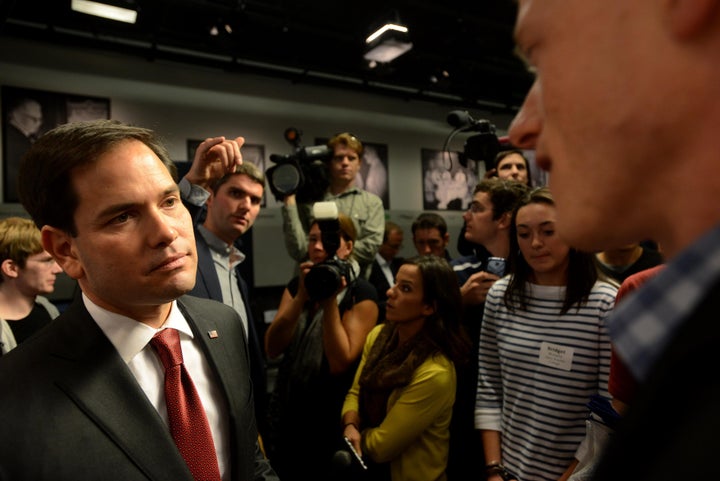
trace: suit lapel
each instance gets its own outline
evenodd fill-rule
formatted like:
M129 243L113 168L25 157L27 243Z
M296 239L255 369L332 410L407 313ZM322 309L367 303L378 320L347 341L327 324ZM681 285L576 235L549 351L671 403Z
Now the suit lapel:
M57 384L84 414L92 420L151 480L193 480L177 449L167 427L145 395L125 363L83 306L82 301L77 300L59 320L60 330L57 337L57 347L52 354Z
M201 283L204 287L207 294L205 295L199 292L200 286L196 285L192 292L198 292L198 297L207 297L222 302L222 291L209 247L202 236L196 228L195 232L198 258L197 283Z
M232 352L238 352L238 345L245 346L240 319L232 323L226 322L220 323L216 320L221 317L211 310L210 306L226 309L228 307L220 303L216 305L205 302L202 309L198 309L195 303L196 299L189 296L184 296L178 300L178 304L193 331L195 336L219 380L222 388L231 407L237 405L238 401L235 397L237 394L246 390L237 372L238 360L232 357ZM227 320L227 315L223 315L223 319Z

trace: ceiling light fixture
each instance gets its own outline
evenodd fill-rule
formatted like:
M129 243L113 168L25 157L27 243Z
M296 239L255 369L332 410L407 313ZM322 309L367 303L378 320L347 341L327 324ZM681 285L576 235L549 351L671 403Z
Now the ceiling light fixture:
M384 24L365 39L366 47L364 57L368 62L388 63L410 50L413 45L409 39L408 28L404 26L397 20Z
M132 24L136 23L137 17L137 11L107 4L88 0L71 0L71 9L78 12L118 21Z

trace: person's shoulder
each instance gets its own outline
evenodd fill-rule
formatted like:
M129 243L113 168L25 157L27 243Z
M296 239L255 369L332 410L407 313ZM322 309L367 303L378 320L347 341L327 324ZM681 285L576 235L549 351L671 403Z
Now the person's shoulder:
M382 204L382 199L377 195L369 191L362 189L356 188L357 192L369 203L378 203Z
M358 277L350 286L351 294L353 298L353 303L359 302L365 300L372 300L376 302L378 301L377 287L368 280L362 277Z
M371 330L366 337L366 345L371 346L373 345L382 330L386 325L385 323L379 323L371 329Z
M657 265L643 270L633 274L627 277L621 286L625 284L633 285L637 285L641 284L661 270L666 265L661 263Z
M482 264L482 260L477 257L473 254L474 255L468 255L455 258L450 260L450 265L457 271L466 269L472 267L480 267Z
M219 316L237 316L237 312L231 307L217 300L194 296L192 295L183 295L177 300L180 305L186 309L191 316L195 315L199 315L207 317L208 315Z
M43 296L38 295L35 300L36 304L42 306L48 313L52 319L54 319L59 316L60 313L57 307L47 298Z
M456 373L454 364L445 354L439 353L435 353L427 358L416 370L415 378L419 380L424 380L438 386L438 390L444 392L456 383ZM454 394L454 389L451 390Z
M661 264L651 267L635 273L627 277L618 288L616 302L618 302L628 294L634 291L642 285L649 279L659 272L664 266L664 264Z
M592 287L592 291L597 293L601 293L605 294L606 293L614 295L616 294L619 286L618 284L609 280L598 279Z

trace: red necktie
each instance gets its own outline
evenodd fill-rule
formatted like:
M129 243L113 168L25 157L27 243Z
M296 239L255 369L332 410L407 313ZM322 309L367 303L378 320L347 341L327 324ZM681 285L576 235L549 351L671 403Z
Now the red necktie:
M171 433L180 452L196 481L221 481L215 449L208 421L200 399L183 361L178 330L167 328L157 333L150 342L157 353L165 369L165 395Z

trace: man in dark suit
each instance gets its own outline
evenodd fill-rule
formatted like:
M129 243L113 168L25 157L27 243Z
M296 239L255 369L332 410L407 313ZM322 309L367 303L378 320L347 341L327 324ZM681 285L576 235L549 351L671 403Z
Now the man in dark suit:
M215 301L185 296L195 283L197 259L191 216L181 202L172 161L151 131L107 120L64 124L39 138L20 167L20 199L42 232L43 246L79 285L82 293L67 310L36 337L0 358L0 412L3 418L0 439L0 479L102 480L101 479L191 481L199 460L179 449L184 440L174 438L168 426L179 410L168 401L173 391L164 386L166 360L155 354L155 337L170 333L179 339L186 390L195 390L201 405L190 414L204 418L206 438L201 442L192 429L192 441L211 452L203 458L203 468L215 464L213 480L278 480L258 446L247 343L240 319L235 310ZM205 153L209 157L225 158L228 152L218 147Z
M381 323L384 319L385 311L385 304L387 300L387 290L394 285L397 272L404 259L396 257L402 247L403 239L403 231L401 227L395 223L390 221L386 221L384 230L383 241L373 262L370 273L369 280L376 288L378 296L379 316L378 318Z
M254 386L256 417L261 435L264 430L266 421L267 389L266 360L252 312L247 284L240 269L245 262L251 262L241 250L241 237L249 231L258 216L264 191L265 174L252 163L244 162L228 173L223 166L207 165L215 161L203 153L212 148L222 148L233 141L227 141L223 136L205 140L198 148L192 166L179 185L183 199L194 218L198 265L195 287L188 294L222 302L234 308L239 314L248 339L251 361L251 376ZM234 149L226 148L228 165L238 164L233 157Z

